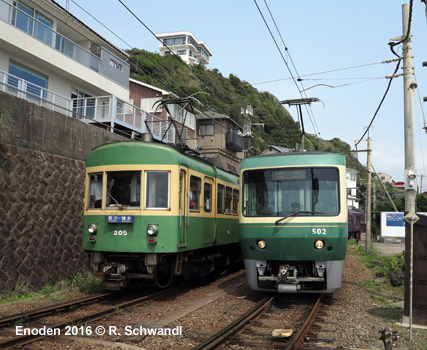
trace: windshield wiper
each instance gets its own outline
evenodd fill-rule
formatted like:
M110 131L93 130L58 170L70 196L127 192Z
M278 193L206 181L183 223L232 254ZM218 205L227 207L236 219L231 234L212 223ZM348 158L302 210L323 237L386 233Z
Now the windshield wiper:
M292 213L282 218L275 221L275 225L279 225L280 222L288 218L296 215L301 213L306 214L326 214L322 212L310 211L298 211L293 213Z

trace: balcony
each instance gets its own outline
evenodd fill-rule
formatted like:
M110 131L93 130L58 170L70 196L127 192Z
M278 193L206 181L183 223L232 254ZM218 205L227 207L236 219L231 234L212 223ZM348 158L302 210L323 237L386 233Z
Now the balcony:
M244 148L244 140L239 136L234 133L230 132L226 134L226 148L227 148L235 152L242 152Z
M107 96L79 98L71 99L19 78L3 71L0 71L0 91L16 96L27 101L93 125L101 127L110 131L118 133L124 136L130 137L133 132L140 134L150 132L155 139L165 142L174 142L175 138L175 129L170 127L170 123L153 115L114 96Z
M129 64L102 47L96 47L95 54L83 48L72 41L68 38L53 30L48 26L3 0L0 0L0 20L1 20L22 31L47 45L53 49L74 60L122 86L128 88L128 82L130 69Z

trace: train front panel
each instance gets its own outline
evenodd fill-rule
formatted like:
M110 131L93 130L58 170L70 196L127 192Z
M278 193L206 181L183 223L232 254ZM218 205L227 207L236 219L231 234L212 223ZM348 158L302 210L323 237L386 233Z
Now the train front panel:
M120 289L129 284L140 287L143 281L152 280L158 285L165 286L160 280L170 279L175 276L189 277L204 275L217 265L218 260L229 261L229 254L238 247L238 214L237 210L239 197L238 184L238 177L217 169L211 164L181 153L171 147L165 145L140 142L121 142L113 144L108 144L95 149L88 157L86 173L83 242L83 249L91 253L92 270L96 273L103 276L105 289Z
M287 293L308 293L312 292L333 293L340 289L344 266L347 236L347 208L345 170L345 161L342 156L323 154L292 154L286 155L249 158L243 162L241 171L242 213L240 217L240 242L249 285L253 290L277 291Z

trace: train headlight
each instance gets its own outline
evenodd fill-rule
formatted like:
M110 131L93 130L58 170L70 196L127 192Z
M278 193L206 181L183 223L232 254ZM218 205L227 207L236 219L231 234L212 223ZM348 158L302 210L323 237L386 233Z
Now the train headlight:
M93 223L89 224L89 225L87 229L89 233L89 234L94 235L96 235L97 231L97 225Z
M154 225L148 225L147 229L147 233L149 236L153 236L157 235L158 231L156 226Z
M324 242L321 240L317 240L315 243L315 248L319 250L323 248L324 246Z
M257 243L258 248L263 249L266 247L266 242L263 240L258 240Z

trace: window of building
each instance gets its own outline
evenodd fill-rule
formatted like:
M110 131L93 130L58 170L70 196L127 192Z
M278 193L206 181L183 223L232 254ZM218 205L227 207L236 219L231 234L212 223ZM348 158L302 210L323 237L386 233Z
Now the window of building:
M213 136L214 134L214 125L212 124L205 124L203 125L199 125L199 129L198 134L200 136Z
M164 39L163 42L164 46L180 45L184 45L186 41L185 37L179 37L177 38L172 38Z
M120 71L122 71L122 69L123 69L121 64L120 64L115 60L111 58L110 59L110 66L111 66L116 69Z
M190 208L190 211L195 211L199 212L200 210L200 204L201 184L201 180L200 178L195 176L191 176L190 179L190 200L189 204Z
M48 76L33 69L12 60L9 63L9 73L16 77L8 76L8 84L17 88L18 88L19 80L18 78L25 80L27 82L25 90L28 93L27 98L33 99L46 98L47 94L46 90L48 86Z
M179 55L186 55L186 50L178 50L177 53Z
M73 101L73 109L74 117L80 120L82 116L89 118L95 118L95 98L90 98L91 96L82 91L72 87L71 97ZM106 112L101 110L101 112Z
M13 24L17 27L40 40L50 45L52 44L53 33L51 29L53 28L53 20L52 20L32 7L21 1L18 1L15 5L18 9L18 11L15 10L15 14Z

